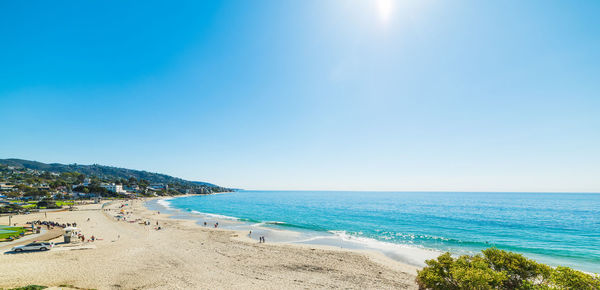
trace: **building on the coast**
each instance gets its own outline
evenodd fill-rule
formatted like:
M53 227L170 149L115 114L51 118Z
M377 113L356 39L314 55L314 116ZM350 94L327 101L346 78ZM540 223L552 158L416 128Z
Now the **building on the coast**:
M125 193L125 190L123 190L123 186L118 184L112 183L108 184L104 184L100 185L102 187L108 190L109 191L117 193Z
M13 185L6 183L0 183L0 191L5 192L9 191L13 191L15 189L15 185Z
M74 185L72 185L72 189L77 188L75 187L85 186L86 186L86 187L91 185L91 179L87 178L85 178L83 182L83 183L78 184Z
M64 191L59 190L52 193L52 198L55 199L60 199L71 195L72 196L69 192L65 191Z
M71 196L72 198L79 199L92 198L96 196L96 194L92 193L87 193L75 192L71 192L66 194L67 196Z
M140 189L138 185L134 184L133 185L127 186L123 186L123 189L128 192L138 192Z
M148 187L148 189L153 190L160 190L167 189L167 186L161 183L156 183L158 184L150 184Z

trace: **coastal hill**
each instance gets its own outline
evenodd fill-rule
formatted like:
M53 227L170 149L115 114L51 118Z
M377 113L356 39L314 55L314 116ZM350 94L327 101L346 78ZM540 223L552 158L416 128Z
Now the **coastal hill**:
M229 190L229 189L205 182L184 180L180 178L158 173L154 173L146 171L130 169L94 164L90 165L72 164L49 163L49 164L36 161L10 158L11 159L0 159L0 165L9 166L34 170L43 171L54 173L59 173L76 172L89 177L95 177L104 180L112 181L117 180L128 180L132 178L146 181L151 184L167 184L190 189L198 189L203 188L210 189L210 192L220 192Z

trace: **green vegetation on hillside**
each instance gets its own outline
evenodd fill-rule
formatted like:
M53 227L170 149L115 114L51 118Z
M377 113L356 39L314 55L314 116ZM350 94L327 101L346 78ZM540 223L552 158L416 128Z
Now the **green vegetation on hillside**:
M526 258L522 255L493 248L482 250L483 255L468 256L467 254L454 259L448 252L435 259L426 261L427 266L418 272L417 281L420 289L600 289L600 277L591 275L565 267L553 268Z
M131 178L138 180L145 180L150 183L177 184L192 186L197 185L215 188L220 188L213 184L201 182L189 181L179 178L163 174L155 173L139 170L128 169L95 164L91 165L69 164L65 164L53 163L49 164L33 161L18 159L0 159L0 164L16 167L49 172L50 173L78 173L88 177L93 176L100 179L117 180L127 180Z
M27 286L15 288L11 288L10 290L40 290L48 288L47 286L35 285L27 285Z
M204 194L229 191L232 189L217 186L212 184L185 180L167 175L136 170L97 165L57 164L47 164L39 162L16 159L0 159L0 182L4 186L1 193L10 198L25 198L40 199L53 197L54 200L70 199L73 193L106 197L124 197L126 192L142 196L189 194ZM118 191L107 186L111 184L123 187Z

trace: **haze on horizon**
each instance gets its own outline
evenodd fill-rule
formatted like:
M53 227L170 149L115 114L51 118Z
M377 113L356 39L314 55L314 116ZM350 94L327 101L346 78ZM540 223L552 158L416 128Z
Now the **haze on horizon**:
M143 6L134 1L5 2L0 10L0 129L0 158L18 158L48 162L110 165L156 172L238 188L259 189L513 191L600 192L600 17L600 1L391 1L258 1L182 1L175 3L145 1Z

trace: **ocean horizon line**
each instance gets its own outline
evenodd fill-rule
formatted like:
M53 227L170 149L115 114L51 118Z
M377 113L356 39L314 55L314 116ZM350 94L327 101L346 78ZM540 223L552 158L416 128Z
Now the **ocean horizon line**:
M277 192L302 192L306 191L317 192L370 192L393 193L420 193L418 192L427 193L514 193L537 194L600 194L600 192L590 191L589 192L583 191L473 191L451 190L367 190L369 189L361 190L338 190L316 189L246 189L240 188L235 190L231 192L240 191L254 191Z

